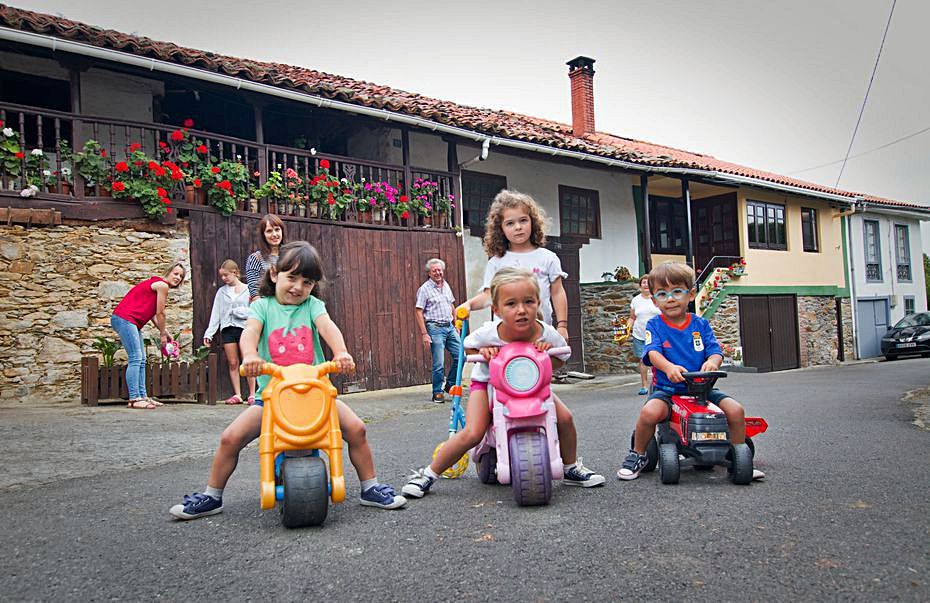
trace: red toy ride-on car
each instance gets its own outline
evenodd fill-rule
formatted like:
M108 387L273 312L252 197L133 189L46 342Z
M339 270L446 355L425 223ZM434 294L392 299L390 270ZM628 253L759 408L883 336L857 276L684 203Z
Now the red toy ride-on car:
M767 431L767 422L759 417L746 417L746 444L730 444L730 432L725 415L719 407L707 401L707 394L714 386L717 379L727 377L727 373L721 371L684 373L688 395L673 394L669 420L658 425L655 443L650 442L646 452L648 460L646 470L652 470L658 465L662 484L675 484L680 480L680 455L693 460L695 468L709 469L717 465L726 466L733 484L749 484L753 478L754 444L751 437Z

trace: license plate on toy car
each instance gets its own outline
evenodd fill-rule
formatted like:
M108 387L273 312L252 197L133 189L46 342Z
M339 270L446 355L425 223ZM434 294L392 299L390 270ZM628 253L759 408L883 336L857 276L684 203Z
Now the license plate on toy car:
M914 348L917 346L916 342L908 342L906 343L898 343L897 346L899 348Z
M692 441L726 440L728 435L724 432L704 432L702 433L692 433Z

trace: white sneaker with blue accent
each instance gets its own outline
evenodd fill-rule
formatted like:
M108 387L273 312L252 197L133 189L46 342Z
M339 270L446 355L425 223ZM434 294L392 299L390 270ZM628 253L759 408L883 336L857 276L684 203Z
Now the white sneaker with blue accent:
M579 456L574 466L564 471L564 483L569 486L592 487L601 485L605 482L605 478L601 475L594 472L584 466Z

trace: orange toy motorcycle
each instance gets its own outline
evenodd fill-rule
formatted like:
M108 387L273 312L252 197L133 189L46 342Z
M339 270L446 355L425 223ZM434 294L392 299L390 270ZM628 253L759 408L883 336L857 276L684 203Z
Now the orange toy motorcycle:
M286 367L264 362L261 373L272 377L262 393L263 407L261 431L259 439L261 509L269 509L278 504L283 526L290 528L321 525L328 514L328 497L336 504L345 500L345 483L342 458L343 444L336 404L337 391L326 376L330 373L339 373L336 362L325 362L317 365L295 364ZM329 469L320 454L324 450L329 460Z

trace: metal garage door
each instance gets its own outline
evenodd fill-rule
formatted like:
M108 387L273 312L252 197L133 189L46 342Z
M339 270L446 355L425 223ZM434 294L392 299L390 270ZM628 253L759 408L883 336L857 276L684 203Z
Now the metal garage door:
M881 338L888 329L888 317L889 311L887 299L877 299L875 300L858 300L856 321L858 334L858 353L860 358L867 358L877 356L881 354L880 344Z

